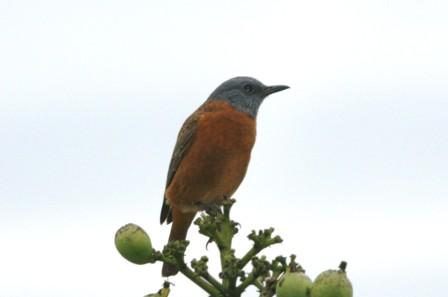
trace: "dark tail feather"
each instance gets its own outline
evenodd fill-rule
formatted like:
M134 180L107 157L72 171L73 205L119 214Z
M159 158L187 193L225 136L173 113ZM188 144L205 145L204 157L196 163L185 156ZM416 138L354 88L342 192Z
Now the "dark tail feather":
M170 207L167 202L166 198L164 197L161 210L160 219L160 224L163 224L166 219L167 223L168 224L172 222L172 212Z
M177 266L176 268L175 266L165 263L164 262L162 269L162 276L165 277L176 275L178 272Z
M176 240L185 240L189 226L190 226L195 216L196 212L188 213L183 213L179 211L175 208L173 208L172 211L173 216L173 220L169 238L169 242ZM171 276L177 274L178 270L175 266L164 263L162 269L162 276L166 277Z

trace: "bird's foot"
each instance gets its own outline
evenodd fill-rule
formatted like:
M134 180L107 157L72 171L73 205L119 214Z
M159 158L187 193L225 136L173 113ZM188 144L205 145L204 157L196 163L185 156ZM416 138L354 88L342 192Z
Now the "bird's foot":
M219 203L209 203L197 202L196 201L195 206L201 210L205 211L207 214L212 215L216 215L216 214L221 212L221 204Z
M208 204L204 209L208 215L215 216L219 213L221 213L221 204L215 203L211 203L213 204Z

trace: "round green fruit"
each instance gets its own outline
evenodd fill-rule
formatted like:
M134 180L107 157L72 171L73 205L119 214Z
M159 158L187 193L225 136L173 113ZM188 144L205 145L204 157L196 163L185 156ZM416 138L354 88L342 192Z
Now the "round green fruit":
M277 283L276 289L276 293L277 297L305 297L309 296L310 290L312 286L312 282L310 278L302 271L295 272L287 272L281 277Z
M115 245L120 254L126 259L131 262L137 264L145 264L150 262L152 258L153 251L150 239L148 235L142 228L137 225L131 223L122 227L116 232L115 239Z
M317 276L312 287L311 292L311 297L353 297L353 290L352 285L345 272L346 262L341 262L340 270L328 270L323 272Z

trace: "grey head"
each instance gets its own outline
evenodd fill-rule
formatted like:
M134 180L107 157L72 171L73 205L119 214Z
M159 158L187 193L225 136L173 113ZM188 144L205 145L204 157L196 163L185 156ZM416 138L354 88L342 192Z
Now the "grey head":
M256 117L260 106L264 99L269 95L289 88L288 86L282 85L265 86L265 85L256 79L249 77L235 77L224 82L211 94L207 100L223 100L228 102L239 111L248 113L254 117Z

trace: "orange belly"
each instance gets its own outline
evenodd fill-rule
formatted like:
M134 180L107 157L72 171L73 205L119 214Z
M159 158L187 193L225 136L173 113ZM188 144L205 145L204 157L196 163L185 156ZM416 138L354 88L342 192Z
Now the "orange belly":
M226 197L230 197L236 190L244 178L250 158L251 151L255 141L256 127L255 121L251 116L235 110L226 104L223 108L218 111L202 113L198 119L196 133L192 144L181 163L165 194L170 205L184 212L198 211L205 205L221 202Z

